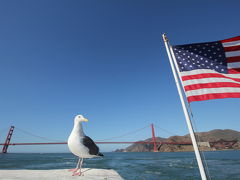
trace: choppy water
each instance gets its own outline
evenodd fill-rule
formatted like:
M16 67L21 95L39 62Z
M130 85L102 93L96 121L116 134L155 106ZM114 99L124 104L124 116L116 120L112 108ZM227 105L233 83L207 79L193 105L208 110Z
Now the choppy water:
M150 153L104 153L104 158L85 160L84 165L85 168L94 168L115 169L125 180L159 180L157 179L166 180L193 180L200 179L199 171L197 165L194 153L190 152L166 153ZM32 154L16 153L8 154L0 154L0 169L56 169L75 168L77 159L71 153L48 153L40 154L34 153ZM207 163L212 180L240 180L240 151L224 151L220 152L205 152Z

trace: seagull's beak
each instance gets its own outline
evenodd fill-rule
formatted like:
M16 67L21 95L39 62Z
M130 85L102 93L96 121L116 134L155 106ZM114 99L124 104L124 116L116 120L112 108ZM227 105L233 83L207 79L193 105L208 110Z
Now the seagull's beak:
M88 119L84 118L83 120L84 122L88 122Z

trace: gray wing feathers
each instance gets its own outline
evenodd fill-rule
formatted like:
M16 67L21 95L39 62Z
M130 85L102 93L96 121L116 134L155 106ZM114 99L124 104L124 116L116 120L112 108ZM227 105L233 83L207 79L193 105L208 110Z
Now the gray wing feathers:
M99 155L99 148L98 147L90 137L86 136L85 135L83 139L83 143L89 150L89 154L94 155Z

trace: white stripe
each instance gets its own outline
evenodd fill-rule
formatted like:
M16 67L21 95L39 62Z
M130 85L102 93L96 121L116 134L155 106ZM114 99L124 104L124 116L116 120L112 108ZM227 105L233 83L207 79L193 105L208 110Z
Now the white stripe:
M230 52L225 52L226 57L231 57L240 56L240 51L228 51Z
M205 78L201 79L195 79L183 81L183 85L185 86L189 85L200 84L209 83L224 82L222 83L226 82L230 82L238 84L240 84L240 82L232 80L233 79L219 78Z
M187 76L201 74L211 73L224 75L225 77L236 78L240 78L240 74L225 74L219 73L213 70L207 69L198 69L196 70L181 72L181 76Z
M228 47L240 45L240 40L236 41L234 41L230 42L222 43L223 47Z
M236 62L232 63L228 63L228 65L227 63L228 69L236 68L240 68L240 62Z
M240 93L240 88L205 88L207 89L202 89L187 91L186 93L187 97L192 96L202 95L206 94L221 93Z

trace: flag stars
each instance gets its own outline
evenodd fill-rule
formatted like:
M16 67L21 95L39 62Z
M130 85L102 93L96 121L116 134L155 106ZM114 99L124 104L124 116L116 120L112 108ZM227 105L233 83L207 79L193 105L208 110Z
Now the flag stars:
M197 69L211 69L221 73L223 72L227 72L226 67L227 69L227 66L225 60L225 55L223 51L222 44L217 42L212 42L214 43L206 43L177 46L173 46L173 49L176 56L178 65L181 72L194 70Z

